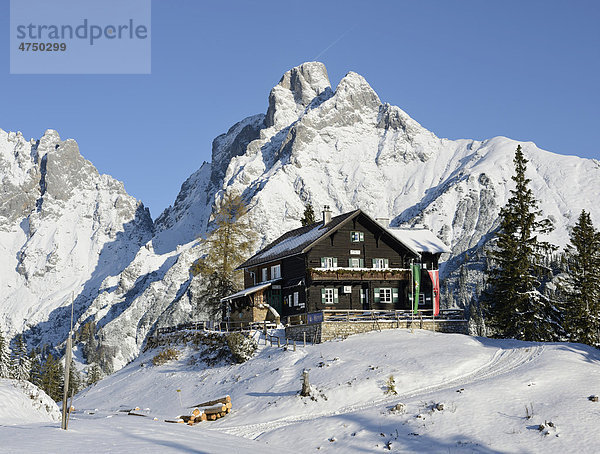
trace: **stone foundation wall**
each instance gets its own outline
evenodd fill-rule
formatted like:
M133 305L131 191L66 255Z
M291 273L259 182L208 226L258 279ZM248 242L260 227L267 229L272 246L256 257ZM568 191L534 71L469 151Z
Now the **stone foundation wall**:
M312 343L317 343L340 338L345 338L351 335L367 332L388 329L404 328L423 329L447 333L453 333L468 334L468 325L466 320L413 320L400 320L399 322L393 321L381 321L377 322L369 321L351 321L345 322L341 321L316 323L308 325L297 325L289 326L285 328L287 338L298 342L302 342L306 332L306 341Z

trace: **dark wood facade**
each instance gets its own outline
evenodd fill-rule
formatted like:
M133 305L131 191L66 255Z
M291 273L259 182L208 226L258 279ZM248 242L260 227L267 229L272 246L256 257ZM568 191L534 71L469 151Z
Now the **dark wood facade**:
M262 298L283 317L329 309L354 309L407 310L412 308L412 284L411 264L419 264L427 270L437 269L440 254L420 253L412 249L363 212L358 210L335 218L337 225L327 230L323 224L323 234L299 250L293 250L286 256L284 250L273 257L261 259L261 255L283 242L278 240L259 252L240 267L244 270L244 283L246 288L253 288L265 283L270 283ZM426 272L421 272L421 309L431 309L433 305L433 286ZM301 240L303 235L310 237L310 228L298 229L297 237Z

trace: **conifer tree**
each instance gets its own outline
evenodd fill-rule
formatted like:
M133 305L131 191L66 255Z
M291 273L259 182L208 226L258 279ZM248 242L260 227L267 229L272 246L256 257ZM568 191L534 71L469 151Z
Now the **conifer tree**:
M27 350L26 342L22 334L19 334L16 338L15 347L12 353L11 363L12 373L12 377L18 380L29 380L30 365Z
M87 371L87 385L89 386L94 384L100 380L102 379L102 373L101 369L98 365L98 364L95 363L90 366L88 366Z
M4 337L1 328L0 330L0 378L10 378L11 374L11 354L9 346Z
M310 225L316 222L315 219L315 215L314 210L312 206L312 204L308 203L305 208L303 215L303 217L301 220L301 225L304 226Z
M590 214L583 210L570 234L570 244L567 248L565 253L567 272L560 287L565 296L566 318L566 324L569 340L595 346L600 346L600 232L593 227Z
M519 144L514 157L515 171L513 178L515 186L507 203L500 211L500 226L496 233L495 248L489 252L495 266L491 269L486 292L482 295L488 317L488 324L498 336L524 340L539 341L554 340L561 329L561 314L559 309L544 295L538 290L542 276L546 271L542 265L544 255L555 247L538 239L538 234L549 233L553 227L549 219L540 219L541 212L529 186L530 181L525 175L527 161Z
M75 362L71 360L69 371L69 387L67 395L69 396L77 394L81 388L82 382L81 374L76 367Z
M29 377L29 381L36 386L41 387L42 381L42 364L38 353L36 349L32 349L29 354L29 362L30 366Z
M201 274L204 278L206 286L199 296L213 316L220 314L222 310L220 299L238 290L242 285L242 273L234 271L236 267L241 264L251 251L255 240L255 234L248 221L246 205L238 194L227 192L221 201L214 215L214 229L202 242L206 249L206 254L194 263L191 270L194 275Z
M63 386L64 370L60 361L57 361L50 352L43 364L42 371L41 387L54 401L60 401L63 397Z

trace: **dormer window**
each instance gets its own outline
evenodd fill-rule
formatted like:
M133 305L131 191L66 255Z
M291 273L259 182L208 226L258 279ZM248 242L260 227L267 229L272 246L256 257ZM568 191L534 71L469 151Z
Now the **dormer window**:
M262 278L261 282L264 282L268 280L268 268L262 268Z

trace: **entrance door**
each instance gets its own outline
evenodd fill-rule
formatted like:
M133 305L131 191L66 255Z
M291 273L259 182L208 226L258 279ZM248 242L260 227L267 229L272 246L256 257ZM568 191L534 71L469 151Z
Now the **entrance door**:
M269 305L278 312L281 317L282 315L282 299L281 290L279 289L271 289L268 293L267 297Z
M360 297L362 305L363 310L367 310L370 308L369 299L369 290L368 286L363 286L361 289L360 293Z

